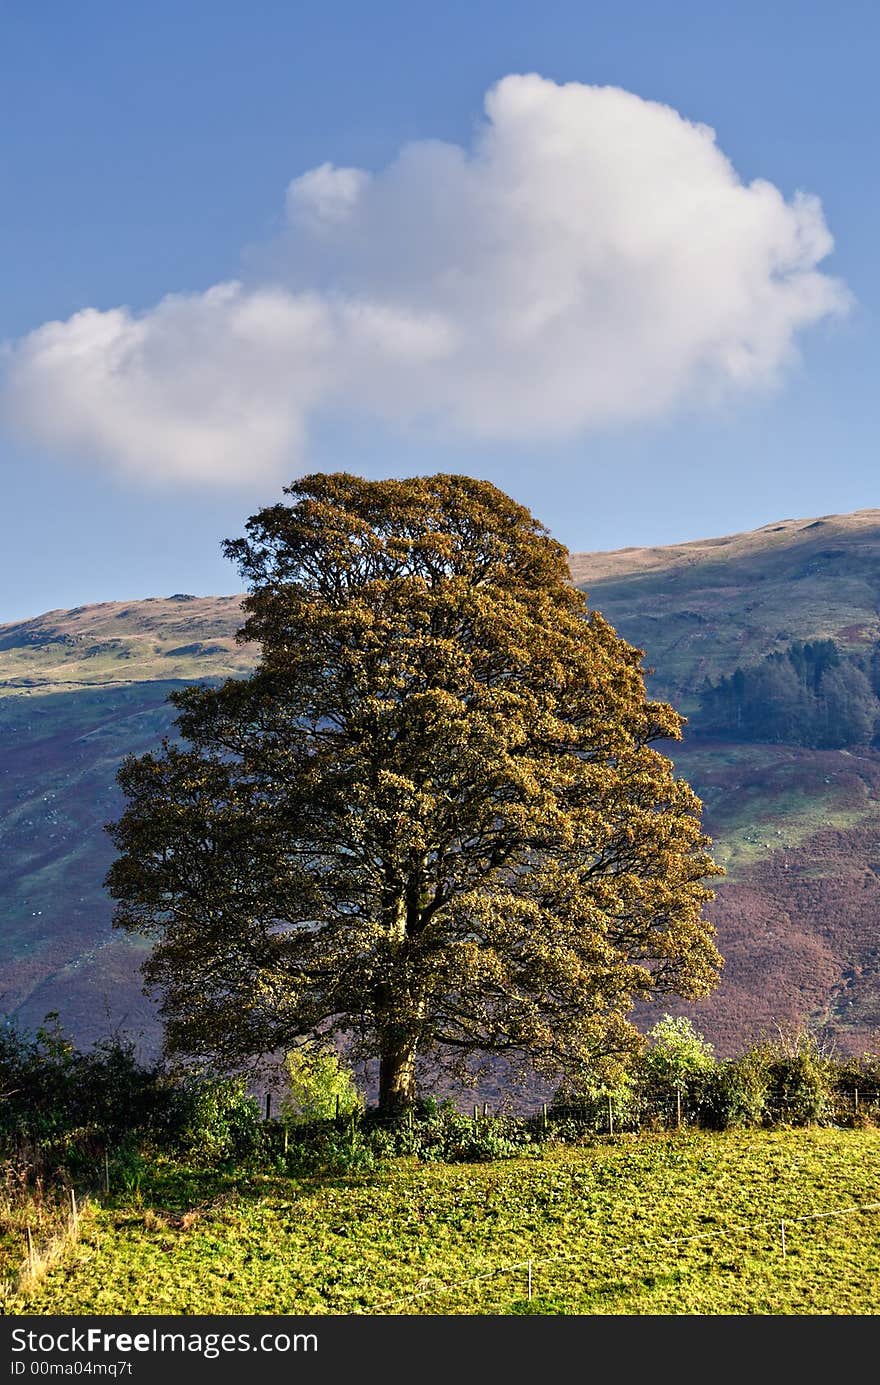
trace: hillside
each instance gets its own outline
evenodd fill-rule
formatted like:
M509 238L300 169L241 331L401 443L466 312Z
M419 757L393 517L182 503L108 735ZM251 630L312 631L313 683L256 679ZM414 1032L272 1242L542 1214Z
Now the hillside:
M253 664L255 649L235 645L235 635L241 623L240 596L198 598L180 592L165 599L153 598L133 603L110 602L52 611L30 620L0 626L0 695L6 697L24 692L44 694L81 688L115 688L150 682L184 681L202 678L210 666L211 676L224 677L245 671ZM39 704L34 704L35 715L39 717Z
M120 1025L152 1048L158 1035L151 1009L139 992L137 944L110 930L110 905L100 888L111 854L101 826L120 810L113 774L123 753L146 751L172 729L166 695L188 680L222 678L247 670L256 651L235 645L240 596L197 598L179 594L168 598L80 607L0 627L0 907L3 947L0 963L0 1005L31 1028L54 1009L81 1041ZM870 748L813 751L797 746L690 740L675 749L676 766L704 798L706 825L729 872L712 911L727 964L721 988L691 1012L722 1052L734 1051L776 1023L821 1022L843 1047L862 1049L880 1033L880 753ZM880 510L779 523L749 533L670 547L571 556L572 578L625 637L646 650L652 690L690 712L705 677L718 678L796 640L834 638L843 649L870 650L880 635Z
M26 1288L8 1304L15 1315L392 1314L473 1315L876 1314L880 1245L876 1232L880 1176L880 1135L876 1130L816 1129L655 1135L572 1148L546 1147L523 1157L479 1164L391 1160L372 1174L299 1178L161 1167L138 1178L136 1191L120 1191L87 1207L80 1236L40 1283ZM787 1259L780 1252L780 1221L786 1219ZM533 1301L528 1298L527 1266L532 1268Z
M793 1027L807 1019L823 1026L840 1046L855 1049L880 1042L880 755L875 749L812 750L786 745L696 741L687 735L674 754L678 771L694 785L704 802L704 822L716 842L715 855L728 871L712 911L726 965L722 984L712 998L686 1010L725 1053L780 1025ZM869 653L880 638L880 509L770 524L751 532L668 547L571 555L572 578L625 637L645 650L652 691L692 714L703 680L729 675L798 640L834 639L842 650Z
M136 942L113 934L102 880L113 854L101 827L119 811L120 798L114 782L117 765L125 753L145 753L173 729L166 698L172 689L196 678L222 678L242 672L253 664L255 650L234 643L241 622L240 597L197 598L180 594L133 603L112 602L47 613L37 618L0 627L0 827L3 951L0 966L0 1006L34 1028L50 1010L58 1010L73 1033L88 1040L119 1024L153 1047L158 1034L152 1009L141 994L137 973L141 953Z
M848 515L806 520L784 520L747 533L662 548L638 548L571 555L571 569L575 584L588 590L593 602L629 640L647 651L647 663L656 668L655 689L689 711L705 677L716 678L797 640L833 638L846 649L869 649L880 637L880 510L864 510Z

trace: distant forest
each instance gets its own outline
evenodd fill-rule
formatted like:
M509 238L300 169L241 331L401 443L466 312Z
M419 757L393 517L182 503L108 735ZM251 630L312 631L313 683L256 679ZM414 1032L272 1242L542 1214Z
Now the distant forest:
M794 642L786 650L768 655L758 665L736 671L714 683L707 679L702 687L700 710L690 718L690 731L698 736L794 744L815 748L836 748L880 743L880 644L866 655L843 653L832 639L808 643Z

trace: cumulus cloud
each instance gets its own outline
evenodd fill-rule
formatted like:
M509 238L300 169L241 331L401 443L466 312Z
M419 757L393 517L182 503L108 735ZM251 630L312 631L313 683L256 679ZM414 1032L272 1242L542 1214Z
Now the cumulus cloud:
M768 181L742 182L708 127L618 88L556 83L532 75L505 77L486 94L484 119L469 150L436 140L411 143L379 173L324 164L295 179L287 189L284 232L266 254L261 281L223 283L201 293L169 296L146 312L89 310L39 328L8 348L4 384L5 414L20 431L57 451L99 457L134 474L231 483L305 465L309 421L317 414L365 413L398 426L425 426L452 437L541 441L576 436L593 428L661 416L676 408L775 383L793 356L799 331L847 308L847 289L817 267L833 247L818 199L799 192L789 201Z

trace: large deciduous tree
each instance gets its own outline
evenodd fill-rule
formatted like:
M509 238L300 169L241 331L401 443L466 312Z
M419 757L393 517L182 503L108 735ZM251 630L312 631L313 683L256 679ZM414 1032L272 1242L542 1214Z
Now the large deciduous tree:
M117 925L156 939L144 972L161 998L169 1050L236 1064L316 1036L345 1033L362 1057L379 1058L381 1109L398 1110L415 1096L417 1061L518 1054L547 1075L574 1074L633 1045L632 1002L666 993L695 998L715 985L721 961L703 911L714 866L700 827L700 802L651 742L680 736L681 718L670 706L647 699L638 651L621 639L569 581L566 550L522 507L489 483L454 475L372 482L342 473L312 475L285 489L290 501L263 509L246 523L246 537L223 545L248 583L242 639L259 643L262 656L252 676L173 693L180 739L156 754L126 760L118 777L129 802L110 830L119 853L108 877Z

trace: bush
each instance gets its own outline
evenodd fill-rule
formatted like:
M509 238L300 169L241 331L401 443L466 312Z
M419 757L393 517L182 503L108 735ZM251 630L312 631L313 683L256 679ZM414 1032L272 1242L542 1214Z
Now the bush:
M180 1152L208 1164L235 1164L249 1161L264 1147L265 1131L258 1100L248 1092L245 1079L241 1077L208 1078L198 1074L184 1074L178 1080L174 1091L174 1111L167 1134Z
M636 1128L664 1128L674 1123L680 1114L684 1122L698 1121L705 1099L705 1089L711 1082L716 1066L713 1048L686 1017L673 1017L666 1014L648 1031L646 1047L631 1067L628 1079L629 1096L620 1113L620 1124Z
M150 1150L164 1149L210 1165L250 1165L257 1159L286 1172L304 1175L370 1172L385 1158L407 1156L429 1161L472 1162L510 1158L538 1146L544 1137L575 1143L609 1131L609 1103L615 1131L646 1129L675 1121L677 1093L682 1098L683 1117L711 1128L793 1126L837 1122L864 1124L880 1122L880 1054L834 1062L811 1035L757 1046L736 1059L716 1064L712 1049L687 1020L665 1016L648 1034L645 1051L628 1070L607 1068L585 1075L579 1087L562 1087L548 1108L548 1121L499 1116L470 1119L449 1102L421 1101L408 1114L390 1119L363 1110L352 1076L331 1049L298 1050L288 1058L289 1091L281 1103L282 1121L263 1122L261 1108L241 1077L213 1078L194 1070L169 1071L137 1061L131 1044L111 1039L78 1053L51 1016L32 1038L8 1024L0 1029L0 1151L26 1180L61 1178L83 1185L97 1185L108 1150L113 1188L137 1190Z
M372 1147L383 1156L407 1155L431 1162L481 1162L512 1157L520 1153L533 1142L526 1122L505 1116L484 1116L474 1119L459 1112L451 1101L418 1103L410 1115L386 1121L375 1115L366 1117Z
M841 1071L821 1049L813 1036L803 1033L791 1041L760 1044L740 1057L721 1064L704 1087L701 1122L713 1128L795 1126L826 1123L835 1118Z
M0 1144L9 1152L17 1152L40 1173L90 1174L108 1146L119 1149L164 1128L168 1095L161 1088L158 1068L139 1063L131 1043L117 1038L101 1041L88 1051L79 1053L65 1036L53 1014L31 1038L7 1024L0 1032Z
M771 1056L765 1048L759 1047L749 1051L739 1058L722 1063L708 1076L703 1085L700 1113L701 1123L716 1129L759 1127L768 1118L768 1102L771 1080L770 1068Z
M860 1058L847 1058L836 1070L836 1101L838 1121L847 1121L860 1126L871 1126L880 1123L880 1053L866 1053Z
M686 1017L675 1018L667 1014L649 1030L647 1048L635 1065L635 1080L640 1092L650 1100L663 1100L678 1094L683 1095L700 1087L705 1076L715 1068L714 1050Z
M350 1120L344 1125L334 1122L320 1122L308 1125L302 1124L295 1127L282 1162L285 1173L301 1176L314 1176L322 1174L345 1175L367 1173L374 1169L382 1156L357 1120Z
M334 1118L338 1115L346 1117L362 1109L362 1102L351 1071L342 1064L335 1048L302 1047L289 1052L284 1060L289 1089L281 1104L281 1117L287 1125L305 1124Z
M767 1117L770 1123L785 1126L798 1126L827 1123L835 1117L835 1066L829 1057L821 1051L814 1037L808 1034L802 1034L789 1044L780 1043L768 1051L768 1069Z
M548 1131L553 1138L567 1142L582 1139L586 1133L608 1133L612 1126L615 1132L639 1126L642 1117L641 1100L629 1077L625 1074L617 1077L617 1081L587 1080L578 1088L563 1086L557 1091L548 1107Z

